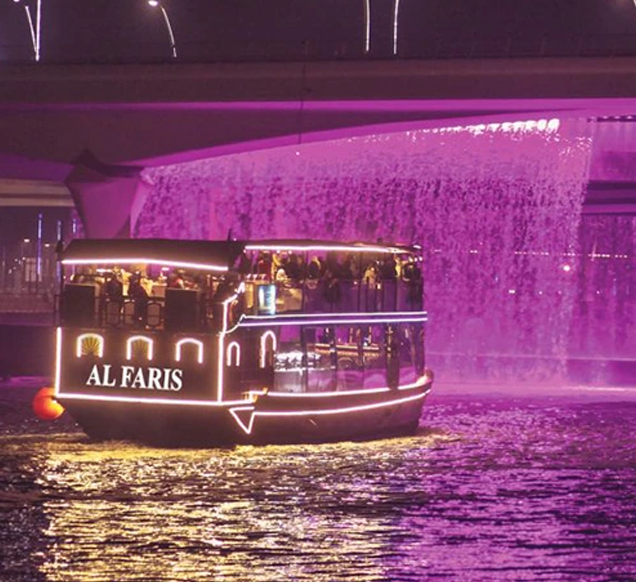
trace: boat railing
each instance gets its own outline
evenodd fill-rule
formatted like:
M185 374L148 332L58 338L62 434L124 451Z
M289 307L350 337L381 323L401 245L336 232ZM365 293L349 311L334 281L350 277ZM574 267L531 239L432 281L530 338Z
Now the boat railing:
M62 325L82 327L141 328L151 330L186 332L196 331L205 332L219 330L222 326L223 310L219 302L200 291L192 289L165 289L161 296L135 297L124 295L112 297L106 294L98 286L90 284L66 284L57 302L57 320ZM343 280L330 284L325 280L273 283L268 281L250 280L245 282L245 291L232 306L229 316L235 320L241 313L257 315L262 314L273 315L285 313L349 313L414 311L422 309L421 287L398 279L373 281L357 280Z

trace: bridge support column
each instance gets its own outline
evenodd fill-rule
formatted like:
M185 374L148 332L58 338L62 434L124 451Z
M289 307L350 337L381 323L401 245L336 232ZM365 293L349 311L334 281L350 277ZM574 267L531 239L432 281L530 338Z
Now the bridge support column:
M147 196L153 186L141 177L142 168L130 166L115 166L100 163L91 152L86 151L74 161L74 167L64 182L70 191L82 222L86 238L130 238Z

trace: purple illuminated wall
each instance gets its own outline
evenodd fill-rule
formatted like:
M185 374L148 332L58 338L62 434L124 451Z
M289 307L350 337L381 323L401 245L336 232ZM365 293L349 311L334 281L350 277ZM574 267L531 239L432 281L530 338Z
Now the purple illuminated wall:
M430 314L428 345L430 361L449 378L486 377L490 379L559 378L568 347L573 301L576 296L577 257L566 254L575 251L590 154L590 133L586 121L548 121L412 131L369 136L247 153L146 170L147 175L155 184L155 192L147 201L135 233L139 237L225 238L230 227L235 238L300 237L377 240L420 243L426 250L427 304Z

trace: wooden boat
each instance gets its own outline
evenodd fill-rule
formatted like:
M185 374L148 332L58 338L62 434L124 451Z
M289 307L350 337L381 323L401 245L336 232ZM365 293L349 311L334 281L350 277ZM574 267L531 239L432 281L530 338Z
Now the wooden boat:
M234 241L178 241L158 239L106 240L80 239L72 241L60 254L61 286L57 313L54 397L91 438L132 440L165 446L207 446L241 444L300 443L371 439L410 434L416 431L425 399L432 387L433 374L425 368L424 337L427 315L422 303L421 250L415 246L294 240Z

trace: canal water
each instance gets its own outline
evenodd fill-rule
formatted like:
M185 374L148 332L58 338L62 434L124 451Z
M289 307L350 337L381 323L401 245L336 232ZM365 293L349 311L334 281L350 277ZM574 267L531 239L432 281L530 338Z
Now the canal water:
M164 450L117 442L91 444L68 418L46 424L31 418L28 406L33 390L27 387L0 386L0 581L269 581L273 580L352 581L636 581L636 400L629 391L567 390L541 392L531 389L479 390L467 395L456 389L441 389L431 397L415 437L364 443L205 450Z

